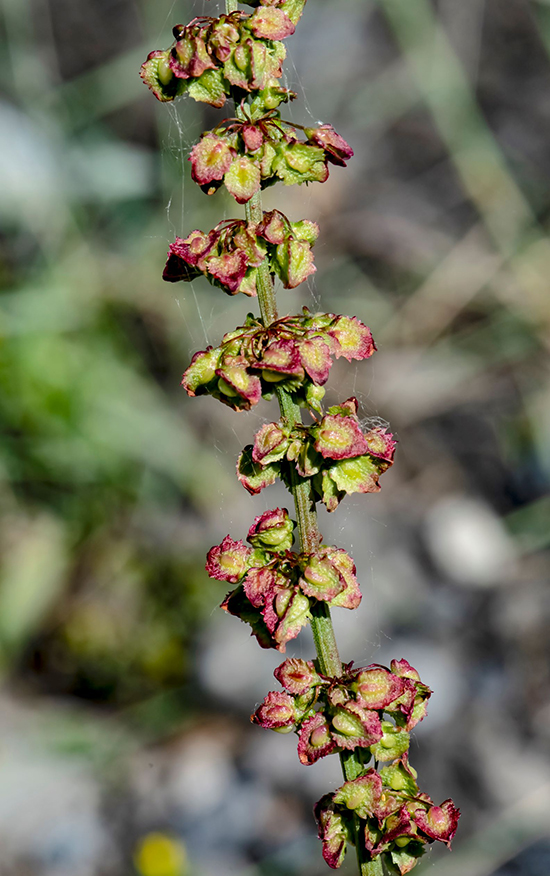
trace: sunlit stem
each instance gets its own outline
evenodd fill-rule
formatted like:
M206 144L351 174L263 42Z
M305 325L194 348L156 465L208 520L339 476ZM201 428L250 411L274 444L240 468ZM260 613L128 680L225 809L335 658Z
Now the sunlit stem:
M261 316L263 321L266 326L275 321L277 317L276 297L267 259L265 259L257 269L257 275L256 284ZM263 214L261 193L257 192L245 205L245 214L248 223L256 225L263 220Z

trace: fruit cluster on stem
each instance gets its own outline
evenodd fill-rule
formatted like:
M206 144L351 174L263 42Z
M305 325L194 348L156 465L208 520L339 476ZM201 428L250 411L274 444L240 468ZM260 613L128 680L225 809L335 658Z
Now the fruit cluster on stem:
M460 815L450 799L438 806L417 785L417 776L408 759L409 733L424 717L431 692L406 660L358 668L341 662L331 620L331 606L354 610L362 600L353 559L342 549L324 544L317 525L316 502L333 512L348 493L377 493L380 477L394 462L395 440L384 428L362 429L355 397L323 410L324 387L334 358L366 360L377 350L369 328L356 317L304 311L296 316L278 316L274 280L279 279L286 288L296 288L315 271L313 248L320 229L309 220L291 221L280 211L263 212L261 191L272 184L299 185L326 181L330 165L345 167L354 151L329 124L305 127L283 120L279 107L297 96L279 84L286 51L283 40L294 32L307 0L246 0L253 12L240 12L236 0L226 0L225 12L218 17L202 17L174 28L174 43L166 50L151 52L141 69L141 77L159 101L170 101L183 94L221 109L229 100L233 114L203 135L190 153L192 179L210 196L223 187L245 210L245 218L223 221L208 233L197 229L171 243L163 276L168 282L191 281L202 275L226 294L258 297L259 315L248 314L243 325L227 333L217 346L196 352L181 381L189 396L209 395L236 411L247 411L263 398L277 397L281 418L263 426L238 459L237 472L241 484L253 495L281 478L294 499L296 523L285 508L268 511L254 519L245 542L228 537L209 551L206 567L209 576L233 585L221 607L249 624L261 647L281 650L310 623L316 650L315 661L288 659L274 673L284 690L270 692L251 718L263 728L298 734L298 759L306 765L338 752L346 782L334 793L325 795L314 807L325 860L332 869L341 866L348 844L355 845L361 876L409 873L432 841L451 843ZM298 535L298 550L293 550L295 527Z

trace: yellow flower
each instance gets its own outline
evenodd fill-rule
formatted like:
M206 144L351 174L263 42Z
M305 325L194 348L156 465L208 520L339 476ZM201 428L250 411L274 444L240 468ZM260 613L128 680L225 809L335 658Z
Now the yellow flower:
M187 856L183 843L162 833L150 833L143 837L138 844L134 856L135 867L141 876L184 876L187 872Z

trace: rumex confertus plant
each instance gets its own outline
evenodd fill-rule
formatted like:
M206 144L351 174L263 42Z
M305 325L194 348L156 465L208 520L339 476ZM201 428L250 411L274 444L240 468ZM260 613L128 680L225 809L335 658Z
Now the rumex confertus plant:
M193 179L209 196L224 186L238 204L244 204L246 218L222 221L209 233L196 229L171 244L163 276L169 282L190 281L202 275L227 294L257 297L260 315L248 314L243 325L227 333L216 347L196 352L181 381L189 396L211 395L236 411L247 411L263 398L278 398L280 418L263 426L238 458L237 475L244 488L254 495L280 478L294 497L296 523L285 508L267 511L254 519L245 543L229 536L209 551L206 567L209 576L233 586L221 607L248 624L261 647L282 651L308 622L312 627L316 660L286 659L274 672L282 689L270 692L251 717L257 725L283 733L296 732L299 761L307 766L335 752L340 756L345 782L319 800L314 809L325 860L331 868L341 867L348 843L355 846L361 876L409 873L433 840L451 845L460 815L450 798L438 806L420 789L408 756L410 732L424 717L431 692L406 659L392 660L389 668L377 664L361 667L341 663L331 621L330 606L355 609L362 600L353 560L344 549L324 544L317 525L316 502L322 502L331 513L348 494L378 492L380 476L393 464L395 441L386 428L361 428L355 397L323 410L324 387L334 359L367 360L376 350L370 329L355 317L303 310L298 315L278 317L274 282L277 277L287 289L297 287L316 270L312 251L320 229L308 219L292 222L278 210L263 212L260 191L277 182L292 186L327 180L330 164L345 167L354 151L329 123L305 128L282 119L280 107L297 96L279 83L286 51L283 40L293 34L307 0L247 0L252 12L239 11L236 0L226 0L225 13L174 27L174 42L167 50L151 52L141 69L141 77L160 101L171 101L182 94L234 113L202 136L189 153ZM299 550L292 550L297 527ZM309 416L310 424L302 422L302 410Z

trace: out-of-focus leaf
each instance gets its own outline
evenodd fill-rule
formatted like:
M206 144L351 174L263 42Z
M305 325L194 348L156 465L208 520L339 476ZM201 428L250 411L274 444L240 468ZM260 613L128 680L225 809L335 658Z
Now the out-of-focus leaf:
M2 561L0 567L0 647L4 659L15 656L37 630L64 587L69 556L64 526L60 520L44 512L32 520L19 517L6 521L2 538Z

